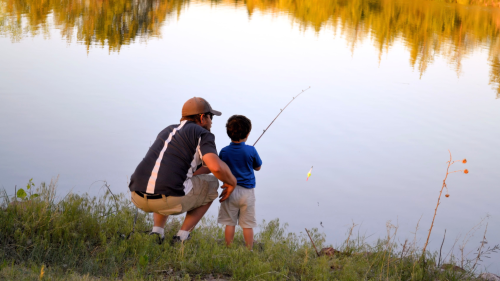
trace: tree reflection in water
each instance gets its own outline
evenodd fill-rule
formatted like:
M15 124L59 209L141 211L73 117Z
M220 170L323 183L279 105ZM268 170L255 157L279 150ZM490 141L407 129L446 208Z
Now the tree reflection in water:
M312 28L317 31L328 26L342 33L354 49L358 43L367 38L371 38L381 55L396 41L402 41L410 52L410 64L422 74L437 54L448 59L458 73L460 73L462 59L481 47L489 49L490 81L497 89L497 97L500 97L500 15L500 0L446 0L424 1L382 0L217 0L210 1L199 0L198 2L214 5L236 5L247 9L250 16L256 11L265 13L284 14L303 28ZM68 41L75 35L78 41L90 47L95 44L103 46L107 45L110 51L119 51L121 46L129 44L137 39L146 40L151 37L160 36L160 28L168 16L180 14L183 8L189 4L190 0L0 0L0 34L6 35L16 41L26 36L41 34L48 35L51 21Z
M64 38L71 40L75 34L77 40L89 47L94 44L109 46L110 51L119 51L121 46L130 44L137 38L146 39L152 36L160 36L160 29L167 16L175 12L180 13L183 6L187 4L187 0L170 0L166 1L156 0L0 0L0 32L9 36L16 41L22 39L25 35L32 36L41 33L48 36L51 22L60 30Z

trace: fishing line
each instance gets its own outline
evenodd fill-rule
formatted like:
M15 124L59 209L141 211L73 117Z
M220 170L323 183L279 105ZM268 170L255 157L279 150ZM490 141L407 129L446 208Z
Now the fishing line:
M282 109L281 110L278 114L272 121L259 137L253 145L254 147L260 139L280 115L288 106L291 103L299 96L306 91L312 87L310 85L309 87L301 91L299 94L292 98L292 100Z

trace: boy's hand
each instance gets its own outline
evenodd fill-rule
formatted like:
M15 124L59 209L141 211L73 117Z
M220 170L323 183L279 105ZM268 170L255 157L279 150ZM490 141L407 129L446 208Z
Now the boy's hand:
M234 191L235 187L230 185L226 183L224 183L221 187L223 190L220 196L218 197L222 199L219 200L219 202L222 202L226 200L231 194Z

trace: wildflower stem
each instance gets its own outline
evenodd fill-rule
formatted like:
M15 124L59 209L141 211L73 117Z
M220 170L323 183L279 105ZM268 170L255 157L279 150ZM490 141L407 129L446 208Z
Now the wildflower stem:
M310 235L308 230L307 229L306 227L305 229L308 235L315 250L317 254L317 256L321 256L320 255Z
M441 260L442 248L443 247L446 235L446 229L445 229L443 238L439 253L438 266L438 268L441 264Z
M434 223L438 208L440 204L440 199L442 195L443 190L446 186L446 181L449 174L449 169L452 164L453 164L452 160L452 156L450 151L449 150L450 158L447 168L445 178L444 178L442 187L440 191L434 214L432 221L424 247L423 246L422 256L425 256L426 247L427 247L430 237Z
M474 270L476 266L478 261L480 260L481 254L483 252L481 252L486 240L486 236L488 225L488 223L487 222L485 229L484 236L483 234L483 239L481 243L481 245L478 250L478 254L475 261L474 266L473 264L472 270Z

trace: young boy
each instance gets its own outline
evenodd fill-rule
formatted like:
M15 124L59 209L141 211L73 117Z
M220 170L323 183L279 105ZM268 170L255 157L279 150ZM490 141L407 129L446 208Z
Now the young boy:
M262 162L255 148L245 144L252 127L251 122L248 118L242 115L233 115L228 120L226 125L227 133L232 142L221 150L219 155L220 159L226 163L237 180L237 185L229 198L222 202L219 210L218 223L226 225L225 232L225 239L228 246L232 243L235 231L235 227L237 223L243 228L243 234L247 247L251 250L253 246L253 228L257 226L255 212L255 198L254 189L256 185L254 171L260 171Z

